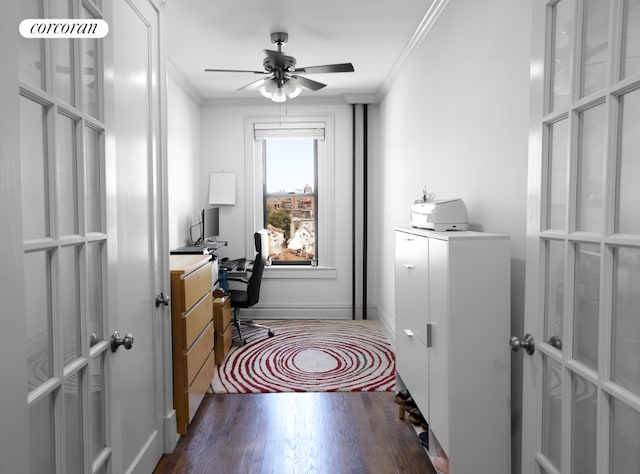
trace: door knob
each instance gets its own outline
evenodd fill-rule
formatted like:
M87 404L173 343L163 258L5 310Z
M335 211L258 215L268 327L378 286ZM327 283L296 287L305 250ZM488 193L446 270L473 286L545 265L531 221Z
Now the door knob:
M522 349L523 349L530 355L534 353L535 348L535 344L533 336L531 334L527 334L521 339L517 337L513 336L510 340L510 345L513 351L517 352Z
M115 331L111 336L111 351L115 353L121 344L128 350L132 348L134 340L132 333L128 333L122 338L120 338L119 332Z
M562 350L562 342L559 336L552 336L549 340L548 342L549 344L557 349Z
M155 300L155 306L158 307L162 305L168 306L170 301L170 297L161 292L159 295L156 295Z

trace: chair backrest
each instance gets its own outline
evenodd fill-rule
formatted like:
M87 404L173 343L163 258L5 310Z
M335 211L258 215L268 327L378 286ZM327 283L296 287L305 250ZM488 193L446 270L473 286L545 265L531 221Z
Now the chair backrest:
M251 274L247 286L247 291L248 305L252 306L258 303L259 299L261 283L266 259L266 256L262 252L263 244L262 240L264 235L257 231L254 235L255 245L257 253L255 257Z

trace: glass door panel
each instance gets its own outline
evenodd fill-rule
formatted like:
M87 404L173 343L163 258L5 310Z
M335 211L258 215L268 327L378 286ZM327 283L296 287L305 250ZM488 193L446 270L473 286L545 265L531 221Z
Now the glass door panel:
M88 126L84 126L85 154L86 198L86 212L87 232L103 232L102 219L102 204L101 197L103 194L103 187L101 177L103 173L102 156L100 149L101 143L101 133L97 130Z
M21 131L20 144L22 167L22 201L29 204L23 206L23 232L25 240L47 237L51 235L50 224L49 194L49 161L47 149L47 136L48 130L46 118L48 110L44 106L21 95L20 100L20 127Z
M55 472L56 461L55 450L54 399L54 394L48 394L29 406L29 472L32 474L38 474Z
M64 407L65 452L66 472L71 473L84 473L83 424L82 386L79 373L75 373L66 379L63 389Z
M583 0L583 33L581 67L581 97L587 96L602 89L606 84L606 79L608 64L608 30L610 5L608 0Z
M28 388L30 392L37 388L43 383L53 377L53 339L52 316L51 267L51 257L49 252L42 251L25 254L25 286L28 290L29 295L26 299L26 316L27 350Z
M78 248L74 246L62 247L59 252L60 256L60 278L58 284L58 296L60 312L60 316L62 323L63 349L63 361L65 366L82 356L81 349L81 345L80 278L79 274L80 260L80 253Z
M631 76L640 72L640 0L624 0L623 26L623 51L621 76L624 78Z
M613 381L636 395L640 397L640 370L638 362L640 358L640 317L638 317L638 308L640 308L640 248L615 248L614 253L614 276L613 299L612 361L611 376Z
M568 149L568 120L565 119L549 125L549 167L547 188L548 190L548 229L563 230L566 228L565 220L566 213Z
M550 99L550 110L557 110L567 106L570 102L572 67L571 55L573 43L574 23L574 12L575 4L574 0L559 0L552 8L552 21L553 25L552 38L553 43L550 60L551 68L551 73L552 93Z
M597 391L594 385L578 375L573 373L572 408L572 424L571 428L572 436L572 456L571 473L576 474L596 474L597 462L596 450L597 432Z
M640 127L640 88L625 95L621 99L620 127L621 131L620 136L619 179L618 206L618 232L625 234L640 234L640 193L640 187L637 182L640 175L640 142L638 138Z
M613 398L611 413L611 437L610 456L611 474L622 474L638 472L638 466L640 466L640 449L638 449L638 440L640 440L640 413L626 404Z
M19 35L19 49L18 53L19 61L19 78L23 82L39 89L45 90L44 49L44 40L40 39L27 39ZM21 11L20 18L27 19L44 18L42 0L24 0L15 3Z
M575 270L573 327L573 357L596 371L598 367L598 330L600 274L600 250L598 245L581 243L575 246L576 259Z
M103 370L104 359L104 355L100 355L92 358L89 364L89 406L88 411L91 422L89 433L89 454L93 462L106 446L105 394L105 382Z
M58 231L60 236L78 234L78 170L76 154L76 122L63 114L57 114L56 131L56 163L57 189L59 197L58 204Z
M605 148L605 108L604 103L583 111L580 115L578 160L577 219L576 229L581 231L596 232L601 233L603 229L602 207L603 203L603 168Z
M544 356L543 361L542 416L542 454L559 470L561 459L561 446L562 382L562 368L560 364L551 358Z
M546 263L547 267L546 272L545 333L545 341L548 341L555 337L561 341L563 336L562 332L563 328L564 299L565 255L564 250L565 246L563 241L550 240L546 242L546 252L547 250Z

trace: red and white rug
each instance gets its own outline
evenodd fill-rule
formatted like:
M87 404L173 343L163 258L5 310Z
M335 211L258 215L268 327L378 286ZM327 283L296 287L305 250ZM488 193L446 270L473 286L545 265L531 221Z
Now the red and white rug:
M217 368L211 387L215 393L323 392L338 391L393 391L395 387L395 357L388 340L375 321L329 320L261 320L258 322L272 327L276 335L270 339L264 329L243 327L243 334L248 343L244 346L232 348L222 365Z

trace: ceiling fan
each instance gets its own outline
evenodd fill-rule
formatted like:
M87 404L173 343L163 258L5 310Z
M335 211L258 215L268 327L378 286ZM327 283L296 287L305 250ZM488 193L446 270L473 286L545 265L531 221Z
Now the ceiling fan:
M266 56L263 62L264 71L225 69L204 69L208 72L225 72L261 74L267 76L241 87L236 90L250 90L259 89L262 95L276 102L284 102L287 98L291 99L299 95L303 87L316 91L321 89L327 85L299 75L304 74L347 72L354 72L352 63L345 63L315 66L296 67L296 59L292 56L287 55L282 52L282 45L288 41L288 34L283 32L276 32L271 34L271 41L277 47L277 51L265 50Z

